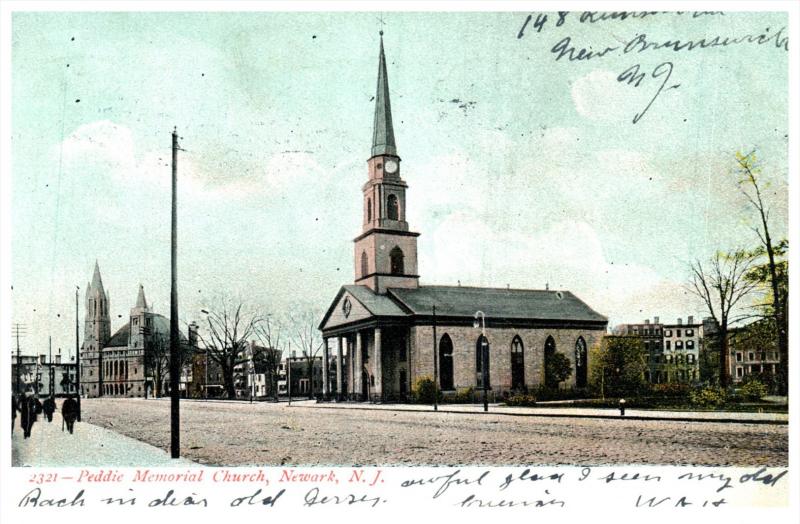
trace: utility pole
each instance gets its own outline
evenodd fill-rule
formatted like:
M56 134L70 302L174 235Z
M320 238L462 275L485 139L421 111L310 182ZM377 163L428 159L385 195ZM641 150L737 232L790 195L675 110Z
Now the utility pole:
M79 286L76 286L75 299L75 339L76 361L76 386L77 408L77 415L76 419L79 423L81 420L81 386L80 382L81 376L80 360L79 341L79 321L78 304ZM99 371L98 380L102 371L102 366ZM99 382L99 387L102 388L102 381ZM100 393L102 395L102 389Z
M434 374L434 398L433 403L434 407L434 411L438 411L438 392L439 386L438 369L439 367L438 362L437 339L436 310L435 303L432 307L433 317L433 352Z
M177 274L177 166L178 138L177 131L175 127L172 133L172 195L171 218L171 284L170 307L170 386L171 408L171 456L174 460L180 457L180 408L179 391L180 369L180 347L178 317Z
M20 345L19 341L20 335L24 336L25 326L21 324L17 323L13 325L12 332L16 339L16 353L17 361L15 377L15 390L17 394L21 393L20 382L20 376L22 363L21 360Z

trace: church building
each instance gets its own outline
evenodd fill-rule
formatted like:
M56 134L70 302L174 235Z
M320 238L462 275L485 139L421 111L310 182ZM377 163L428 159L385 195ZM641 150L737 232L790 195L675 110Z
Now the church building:
M496 399L505 392L519 391L545 384L554 387L583 387L587 386L588 350L604 336L608 320L569 291L422 285L416 256L419 233L411 231L406 214L409 187L401 176L401 162L394 136L384 47L381 33L372 147L367 163L368 178L362 187L363 212L362 231L354 240L354 283L342 286L319 324L323 337L323 394L328 398L363 400L405 400L418 378L438 376L439 385L445 394L465 388L482 388L484 361L488 372L488 387ZM558 351L569 359L572 369L570 377L560 384L545 374L545 362ZM486 360L482 356L482 347L488 348Z
M96 262L92 281L86 286L84 340L80 350L81 393L86 397L144 397L148 395L164 394L169 383L169 319L152 311L146 300L143 287L140 285L135 305L130 311L129 321L111 336L110 297L104 288L98 264ZM196 323L189 324L189 343L196 346ZM185 342L186 338L181 333L181 340Z

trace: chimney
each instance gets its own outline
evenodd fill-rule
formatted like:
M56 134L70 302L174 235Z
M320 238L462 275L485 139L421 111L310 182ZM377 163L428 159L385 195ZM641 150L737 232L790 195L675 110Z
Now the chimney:
M60 364L61 362L61 355L59 354L57 354L55 358L55 364Z
M649 317L648 319L645 319L644 322L645 325L649 325L650 323Z
M654 317L654 322L655 324L659 324L659 317L657 316Z
M46 362L47 355L45 354L40 354L40 365L44 365Z
M691 325L695 323L693 321L694 319L692 315L690 315L687 320L687 324Z
M682 318L678 318L677 320L677 324L680 325L682 325Z

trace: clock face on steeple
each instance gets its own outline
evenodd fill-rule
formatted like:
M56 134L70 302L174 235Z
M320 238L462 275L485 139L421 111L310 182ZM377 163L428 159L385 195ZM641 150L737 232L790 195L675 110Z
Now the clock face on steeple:
M397 172L398 166L397 162L391 159L386 161L385 166L385 171L390 174L393 174Z

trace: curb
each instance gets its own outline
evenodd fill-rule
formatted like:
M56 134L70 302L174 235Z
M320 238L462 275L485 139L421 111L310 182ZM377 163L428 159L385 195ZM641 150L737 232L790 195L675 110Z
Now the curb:
M726 423L776 425L788 425L789 421L780 420L758 419L712 418L690 418L647 416L635 415L627 416L592 414L541 413L531 413L487 412L479 411L471 412L441 409L437 411L430 409L379 409L357 406L327 406L323 407L316 405L298 405L289 407L349 410L372 411L426 413L440 413L460 415L496 415L516 417L539 417L562 418L596 419L619 420L652 421L687 422L716 423Z

